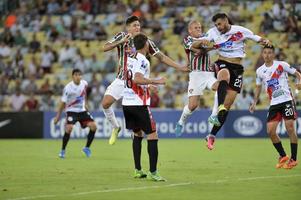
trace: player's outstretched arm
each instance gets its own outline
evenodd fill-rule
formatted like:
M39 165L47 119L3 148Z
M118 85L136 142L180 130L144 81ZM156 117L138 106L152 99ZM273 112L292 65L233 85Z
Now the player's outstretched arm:
M296 78L297 76L296 88L299 90L301 90L301 73L297 71L295 73Z
M58 111L56 117L55 115L54 124L57 124L60 119L62 111L63 111L65 107L65 103L61 101L59 105Z
M190 70L188 66L190 65L187 63L186 65L182 66L177 63L163 53L162 52L158 52L160 53L155 54L155 57L165 64L174 68L177 70L187 72L191 71Z
M253 113L255 111L257 102L258 102L259 97L261 92L262 86L263 85L256 85L255 93L254 96L254 100L249 109L250 112Z
M156 78L146 78L142 75L144 74L139 73L135 73L134 79L133 80L136 84L143 85L150 85L148 84L155 85L161 85L165 84L166 81L164 77Z
M120 40L119 40L112 42L106 42L103 47L103 50L104 52L109 51L113 49L121 44L125 43L126 42L130 39L131 35L132 34L127 34L127 35Z

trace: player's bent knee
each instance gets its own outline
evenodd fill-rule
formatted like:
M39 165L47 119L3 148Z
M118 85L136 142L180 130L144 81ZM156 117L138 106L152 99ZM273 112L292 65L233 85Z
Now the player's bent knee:
M153 132L153 133L147 135L147 139L150 140L158 140L158 136L157 132Z
M73 129L73 125L66 125L65 130L67 134L70 134L71 133Z
M97 127L95 123L93 122L91 123L89 123L88 126L89 127L91 131L95 132L97 129Z

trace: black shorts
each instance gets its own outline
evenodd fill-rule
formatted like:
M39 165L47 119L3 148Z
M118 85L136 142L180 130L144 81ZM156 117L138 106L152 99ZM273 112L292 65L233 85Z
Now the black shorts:
M233 90L239 93L240 93L242 86L243 80L243 76L244 70L242 65L232 63L221 60L217 60L215 63L215 71L217 75L218 71L225 68L228 69L230 74L230 78L229 87Z
M66 123L67 124L76 124L74 123L78 122L80 123L82 128L85 128L89 122L94 121L93 117L92 116L88 111L83 111L85 112L78 112L80 113L74 112L67 112Z
M141 130L144 131L145 134L150 134L156 131L156 125L155 121L154 121L150 110L148 106L123 106L123 111L125 119L126 127L128 129L130 129L134 131L135 132L137 132Z
M270 106L268 113L267 120L267 122L276 121L282 121L282 119L289 120L289 119L293 119L293 120L297 119L297 114L295 105L293 101L289 101L278 104Z

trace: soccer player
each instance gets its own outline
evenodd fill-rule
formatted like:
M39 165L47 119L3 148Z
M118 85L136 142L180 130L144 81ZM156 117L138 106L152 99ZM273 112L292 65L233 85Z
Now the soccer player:
M86 103L86 92L88 84L85 80L82 80L82 72L78 69L73 69L72 74L72 81L65 86L57 114L54 120L54 122L56 125L61 116L62 111L65 109L66 115L66 122L65 133L62 140L62 148L59 154L59 158L65 158L65 150L70 137L71 131L72 133L73 126L76 122L80 123L82 128L89 127L90 130L87 137L87 141L86 145L82 150L88 158L91 156L90 146L94 138L97 127L91 115L87 110Z
M263 48L262 55L264 60L264 64L256 70L256 87L254 101L249 110L253 113L255 109L261 90L263 84L270 99L270 107L268 112L267 121L267 132L275 148L280 156L276 168L282 168L291 169L298 164L297 159L298 139L294 125L296 120L297 116L295 105L291 91L288 82L288 73L296 76L298 81L296 84L296 88L300 90L301 88L301 75L296 69L291 67L288 63L282 61L278 61L274 60L275 56L274 47L270 46L266 46ZM284 119L285 126L290 139L291 153L290 159L286 154L281 142L280 138L276 132L277 127L279 123Z
M180 118L176 125L175 131L177 138L181 135L184 124L188 118L199 105L200 100L200 96L203 95L203 90L207 88L209 89L216 90L218 86L218 82L214 75L213 69L210 66L210 58L207 52L209 49L194 48L194 44L198 42L196 41L201 38L203 33L201 23L193 19L188 25L188 31L189 35L184 38L184 46L187 57L190 64L189 82L188 91L189 102L184 108ZM215 116L217 113L217 108L213 110L213 114L210 116ZM218 122L217 118L210 118L210 121L215 119L217 124Z
M156 124L149 109L150 101L150 94L149 89L150 85L154 85L165 84L165 78L149 78L150 74L150 64L146 57L149 52L149 44L148 39L144 34L139 34L134 37L133 41L137 52L128 58L127 70L125 75L126 79L124 83L125 87L122 102L124 115L127 129L131 129L134 133L132 146L135 166L135 171L134 178L145 178L146 176L150 179L156 181L165 181L165 179L159 175L157 171L158 149L158 135L156 131ZM149 162L150 167L148 175L142 170L141 163L141 146L143 137L143 133L147 135Z
M225 121L231 106L235 100L238 93L240 93L242 85L244 69L242 65L242 60L245 56L244 44L247 39L250 39L264 45L268 45L270 41L257 35L254 35L253 32L246 28L241 26L233 25L225 13L218 13L212 17L215 27L210 29L202 40L199 40L199 43L195 45L196 47L206 45L214 44L213 47L218 51L218 59L215 63L215 69L219 83L217 91L218 101L218 115L217 115L219 123L214 125L209 135L206 137L208 150L212 150L214 147L215 137L217 133L223 125Z
M102 103L103 110L106 117L111 124L113 128L109 142L109 144L114 144L116 140L121 129L117 121L112 107L111 107L113 103L121 98L123 93L124 85L124 72L126 68L127 61L129 56L133 55L136 51L133 42L133 37L140 33L140 25L139 18L135 16L131 16L126 19L126 28L127 32L121 32L115 35L112 40L108 41L104 46L103 49L105 52L117 48L118 52L119 64L118 73L116 78L110 85L107 89L103 98ZM149 54L150 54L169 66L171 66L178 70L185 71L189 71L188 66L181 66L175 62L170 58L161 52L154 43L154 42L148 39L149 47Z

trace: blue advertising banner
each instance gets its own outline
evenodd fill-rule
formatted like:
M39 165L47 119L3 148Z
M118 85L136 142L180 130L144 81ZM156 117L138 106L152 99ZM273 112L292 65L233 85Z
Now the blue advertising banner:
M175 138L175 134L174 131L176 123L179 119L182 111L178 110L160 110L152 109L152 115L156 122L157 128L158 133L160 138ZM206 110L196 111L189 119L185 125L183 129L183 134L180 138L204 138L208 133L211 129L211 125L207 122L210 112ZM55 112L44 112L44 138L60 138L64 135L65 121L64 116L56 126L53 122L55 116ZM95 137L98 138L107 138L110 136L112 128L109 122L105 118L103 112L92 112L92 116L93 116L98 128ZM117 110L115 114L118 121L122 126L122 130L118 137L125 138L131 138L131 131L125 129L125 123L123 114L121 110ZM86 134L88 133L88 129L83 130L78 123L74 127L74 129L71 135L72 138L86 138ZM219 137L223 137L223 129L219 133Z
M241 137L254 138L254 137L259 138L267 137L266 128L266 119L267 113L266 109L261 111L256 111L253 115L247 111L231 111L225 124L218 133L218 137L235 138ZM211 111L207 110L199 110L192 114L187 121L184 127L182 136L179 138L204 138L210 131L212 126L207 121ZM157 130L160 138L176 138L174 131L176 123L181 115L182 110L160 110L152 109L152 113L157 125ZM55 112L44 112L44 138L60 138L64 135L65 121L64 116L56 126L53 122L55 116ZM110 123L105 118L102 112L92 112L92 116L93 116L98 128L95 137L98 138L109 138L112 129ZM122 111L119 110L115 112L117 120L122 127L122 130L119 137L124 138L131 138L131 131L126 129ZM72 138L86 138L89 129L82 129L78 123L74 126L74 129L71 135ZM299 111L296 125L297 134L301 136L301 112ZM285 127L282 122L277 129L277 133L281 136L287 137Z

